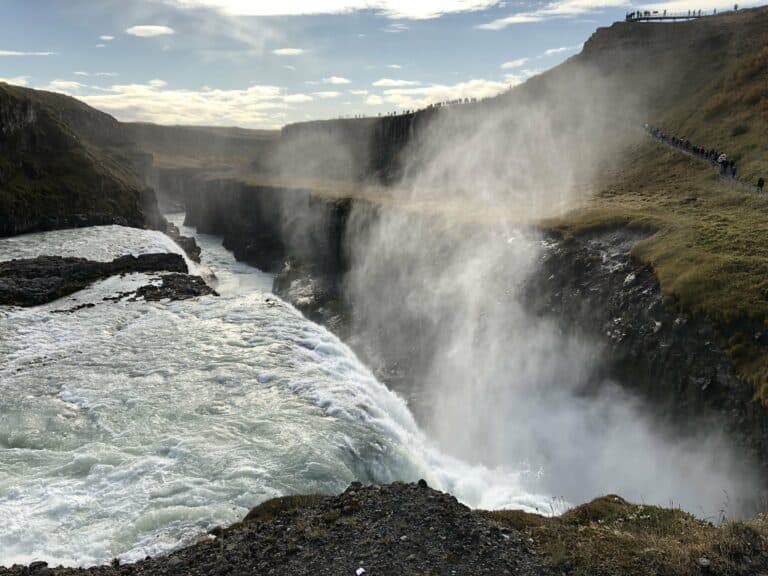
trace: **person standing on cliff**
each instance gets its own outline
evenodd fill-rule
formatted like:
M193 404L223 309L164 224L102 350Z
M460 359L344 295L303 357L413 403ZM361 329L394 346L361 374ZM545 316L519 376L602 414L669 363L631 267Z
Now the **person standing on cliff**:
M763 177L760 177L757 182L757 190L760 195L761 193L762 195L765 182Z

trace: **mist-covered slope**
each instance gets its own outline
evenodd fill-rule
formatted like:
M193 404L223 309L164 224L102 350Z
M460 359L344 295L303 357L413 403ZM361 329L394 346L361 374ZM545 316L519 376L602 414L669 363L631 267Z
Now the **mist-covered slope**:
M141 181L136 171L142 163L151 162L151 158L140 152L122 130L120 123L112 117L64 95L28 89L0 83L0 235L10 235L39 230L108 223L119 223L134 226L159 226L159 217L153 192Z
M551 225L568 235L583 235L595 230L625 226L653 231L649 237L633 246L632 256L652 267L659 280L665 304L672 310L709 321L742 378L753 385L758 399L768 404L768 342L764 337L768 314L765 279L768 274L768 200L755 192L757 178L768 175L768 11L762 8L675 24L623 23L597 31L578 58L596 63L608 75L625 80L628 90L640 91L645 105L642 121L708 149L713 148L728 155L738 165L737 181L721 179L715 166L644 137L623 150L618 162L597 176L593 197Z

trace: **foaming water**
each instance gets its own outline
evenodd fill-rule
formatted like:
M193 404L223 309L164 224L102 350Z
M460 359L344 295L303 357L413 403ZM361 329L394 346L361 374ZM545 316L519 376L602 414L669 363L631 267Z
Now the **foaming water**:
M272 278L233 262L214 239L201 237L204 259L195 272L215 275L221 295L180 302L103 302L104 297L150 281L151 275L113 277L66 299L32 309L0 309L0 519L0 566L35 560L83 566L106 562L115 556L128 561L168 551L203 536L208 528L240 519L249 508L270 497L291 493L340 492L350 481L383 482L424 478L432 485L450 491L470 505L491 508L505 506L548 509L549 499L529 491L536 479L522 472L474 468L440 454L421 433L404 401L376 380L341 341L267 292ZM75 255L104 260L129 252L180 251L168 238L153 232L111 226L31 235L0 241L0 260L44 254ZM97 304L70 314L51 314L86 301Z

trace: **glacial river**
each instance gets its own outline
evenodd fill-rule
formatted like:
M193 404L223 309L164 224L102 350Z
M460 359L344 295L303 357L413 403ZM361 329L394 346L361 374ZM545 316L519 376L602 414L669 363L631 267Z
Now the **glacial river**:
M204 536L211 527L240 520L251 507L269 498L292 493L338 493L352 481L379 482L424 478L433 486L449 491L469 505L490 508L506 506L549 509L550 499L525 490L531 479L513 470L488 470L442 455L421 432L404 401L381 384L342 342L270 293L272 277L234 261L216 238L200 235L203 262L192 269L207 278L221 294L182 302L109 302L102 299L148 282L147 275L116 276L64 299L32 309L0 308L0 566L43 560L55 565L90 566L116 557L126 562L166 552ZM157 232L107 226L27 235L0 240L0 260L49 254L107 260L126 253L181 252L171 240ZM69 313L52 313L88 302L96 305Z

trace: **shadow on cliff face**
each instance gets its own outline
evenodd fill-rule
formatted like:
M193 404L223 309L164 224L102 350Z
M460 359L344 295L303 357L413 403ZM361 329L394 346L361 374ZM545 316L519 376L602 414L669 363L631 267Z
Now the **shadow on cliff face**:
M750 468L716 431L697 430L692 422L684 439L661 430L646 405L599 377L603 362L600 347L526 311L520 289L540 259L543 243L531 224L572 207L590 191L590 184L616 153L636 139L633 123L642 112L630 86L607 82L596 71L576 66L567 73L545 78L488 106L463 108L438 114L401 155L404 176L398 187L402 208L380 211L374 219L367 208L353 209L345 241L352 254L346 289L353 308L355 336L369 348L374 361L399 363L424 398L421 420L446 452L472 462L529 472L530 489L578 502L613 491L631 499L665 505L673 503L702 516L716 517L725 506L728 513L743 513L757 486Z

